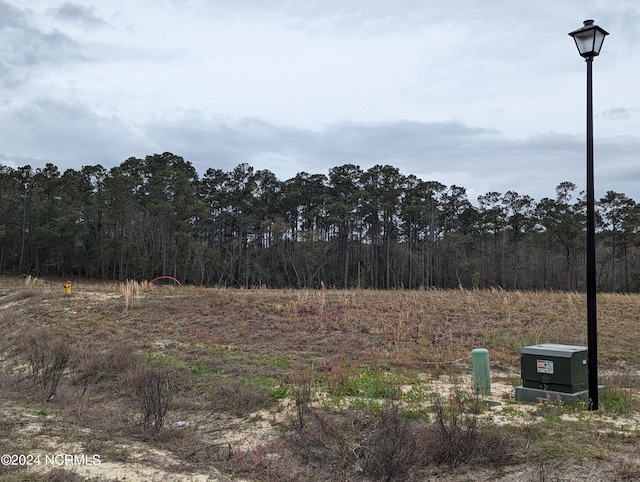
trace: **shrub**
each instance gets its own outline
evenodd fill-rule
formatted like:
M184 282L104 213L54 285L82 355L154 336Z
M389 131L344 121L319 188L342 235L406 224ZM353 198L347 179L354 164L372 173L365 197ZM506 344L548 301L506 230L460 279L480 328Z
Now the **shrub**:
M84 396L90 387L99 383L115 380L118 376L131 370L135 370L139 363L139 359L132 345L126 342L117 342L106 349L100 350L93 346L84 348L80 350L75 358L77 362L73 369L72 384L80 388L80 397Z
M44 482L82 482L87 480L86 478L79 474L73 471L60 468L54 468L45 475L40 480Z
M310 462L317 466L321 466L330 473L337 473L347 467L353 467L356 460L354 449L358 446L354 442L359 436L358 430L363 424L363 414L356 411L342 412L327 412L309 407L305 415L305 422L302 429L295 430L287 440L292 446L293 450L306 462Z
M141 412L142 418L140 423L145 433L152 436L157 434L163 426L165 418L171 404L173 392L169 375L154 368L142 367L133 372L131 381L135 397Z
M268 444L256 443L246 438L243 444L230 453L228 460L223 464L227 470L231 470L234 474L246 476L255 476L257 480L271 480L272 476L276 480L282 480L278 475L280 467L279 467L282 456L282 444L278 442Z
M478 438L477 409L468 407L460 393L456 392L451 395L449 404L445 404L440 396L436 396L434 402L435 418L432 445L432 456L435 462L441 464L447 464L454 467L470 459L476 449Z
M71 352L71 342L66 334L59 332L52 332L48 329L42 328L24 330L18 338L18 349L28 367L29 373L24 379L29 379L33 384L41 389L45 401L51 400L54 396L65 369L69 361Z
M403 479L416 461L416 438L410 422L400 416L398 405L393 404L388 406L371 432L362 443L358 451L362 454L363 458L362 468L365 474L385 480Z
M216 385L213 386L211 392L211 408L220 411L232 414L238 416L242 416L255 411L273 406L277 401L269 395L269 390L263 387L257 386L252 386L239 382L230 382Z
M302 370L292 375L291 379L292 385L292 393L295 403L296 410L295 423L296 428L303 429L306 422L306 418L310 403L312 399L312 383L313 379L311 371L307 370Z
M481 406L481 400L474 395L466 395L458 390L454 390L446 403L439 395L434 398L433 408L435 415L434 422L419 429L416 435L422 458L436 465L447 465L454 468L466 463L478 464L484 467L501 467L512 462L512 455L515 442L508 432L503 429L492 424L479 424L478 416Z

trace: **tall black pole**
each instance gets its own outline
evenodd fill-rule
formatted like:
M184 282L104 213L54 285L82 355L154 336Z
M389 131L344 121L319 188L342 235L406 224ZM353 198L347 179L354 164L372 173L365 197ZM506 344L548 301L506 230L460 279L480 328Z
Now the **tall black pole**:
M593 133L592 77L592 69L593 57L586 57L587 69L587 142L586 147L587 169L587 256L586 273L587 307L588 349L588 382L589 410L598 410L597 340L596 291L596 255L595 232L595 211L594 178Z

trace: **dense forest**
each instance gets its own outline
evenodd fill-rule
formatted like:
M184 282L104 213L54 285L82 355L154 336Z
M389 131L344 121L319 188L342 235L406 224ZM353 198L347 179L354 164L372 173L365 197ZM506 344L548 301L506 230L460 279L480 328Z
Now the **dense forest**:
M420 180L389 165L377 165L365 171L351 163L329 169L328 175L301 173L283 182L268 170L254 170L249 164L240 164L230 172L210 168L200 177L191 163L171 153L127 159L117 167L87 166L62 172L53 164L33 170L29 165L15 169L0 165L0 274L149 280L166 274L186 283L235 287L314 287L398 289L466 287L535 290L584 290L585 266L585 198L574 183L564 182L557 186L555 199L545 198L537 202L525 194L489 192L470 203L464 187ZM597 279L599 291L640 292L640 205L622 193L610 192L597 201Z

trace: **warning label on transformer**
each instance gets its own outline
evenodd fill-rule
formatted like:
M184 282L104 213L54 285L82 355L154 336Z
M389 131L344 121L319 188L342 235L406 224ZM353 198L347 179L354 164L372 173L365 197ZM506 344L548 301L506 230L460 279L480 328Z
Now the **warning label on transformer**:
M549 374L553 374L554 372L554 368L553 361L551 360L537 360L537 372L540 373Z

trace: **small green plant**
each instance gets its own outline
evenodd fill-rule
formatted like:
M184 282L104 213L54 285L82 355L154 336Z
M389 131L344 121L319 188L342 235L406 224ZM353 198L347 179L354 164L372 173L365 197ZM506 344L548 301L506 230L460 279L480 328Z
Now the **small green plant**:
M413 407L415 408L404 408L402 411L402 417L412 420L429 421L430 419L430 412L428 408Z
M409 390L405 391L402 395L402 400L412 405L422 405L426 402L432 397L432 393L430 389L426 384L422 383L415 383L411 385Z
M326 389L329 395L338 398L346 396L354 396L358 394L360 385L359 382L361 376L356 363L344 360L337 364L326 366L323 374L326 385Z
M582 412L588 409L588 404L586 400L579 399L566 401L562 399L560 395L553 397L548 393L544 405L547 409L547 413L551 415L555 413L559 415L565 413L571 413Z
M250 375L252 376L246 375L239 378L242 383L248 386L259 387L269 390L278 385L279 385L279 381L277 379L270 377L264 372L260 373Z
M198 393L199 393L203 396L209 397L213 396L214 392L214 390L210 383L206 382L208 383L198 383L194 386L197 388Z
M640 400L636 397L634 395L632 390L625 388L605 387L600 399L603 407L606 411L618 414L630 414L640 411Z
M266 365L285 370L289 370L291 367L291 357L278 357L262 355L258 355L253 359L257 362L266 364Z
M49 415L49 411L46 408L42 408L44 409L41 409L34 411L34 415L38 416L42 416L45 417Z
M152 366L156 368L163 369L167 368L169 365L169 359L165 355L158 353L148 352L148 351L141 354L142 359L148 362Z
M275 399L283 399L288 395L289 391L289 387L285 385L280 386L269 390L269 396L270 396Z
M358 382L359 388L359 392L364 396L371 398L383 398L392 400L396 400L400 398L399 380L396 376L389 374L384 374L371 370L364 370L360 375Z
M354 409L362 411L366 411L377 417L382 415L385 410L385 404L382 400L378 399L356 397L349 401L348 405L350 409Z
M514 405L504 405L502 408L501 413L506 416L516 416L520 414L521 413L519 409Z
M190 371L192 374L201 376L220 373L220 371L218 368L203 364L198 364L191 366Z

